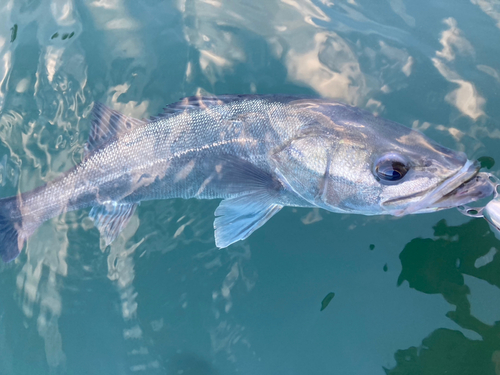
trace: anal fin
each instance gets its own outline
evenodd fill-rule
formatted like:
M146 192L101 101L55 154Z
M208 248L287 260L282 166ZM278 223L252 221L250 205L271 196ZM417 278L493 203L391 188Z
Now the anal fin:
M134 212L137 205L136 203L122 203L110 202L102 205L93 207L88 216L93 220L95 225L99 231L107 246L113 242L119 234L126 226Z

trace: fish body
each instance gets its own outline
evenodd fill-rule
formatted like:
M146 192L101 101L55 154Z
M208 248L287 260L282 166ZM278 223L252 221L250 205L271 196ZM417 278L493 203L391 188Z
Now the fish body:
M41 223L64 212L92 206L90 215L107 244L113 241L126 224L140 201L173 198L223 199L215 213L215 239L217 247L225 247L250 235L284 206L317 207L336 212L372 215L385 214L400 215L432 211L464 204L492 194L493 190L486 177L480 173L478 163L467 159L465 155L440 146L423 135L402 125L376 117L365 111L331 100L279 95L230 95L215 97L190 97L167 107L163 114L149 120L140 120L129 118L98 103L94 104L92 126L83 161L52 182L20 195L0 200L0 254L5 262L19 255L25 241Z

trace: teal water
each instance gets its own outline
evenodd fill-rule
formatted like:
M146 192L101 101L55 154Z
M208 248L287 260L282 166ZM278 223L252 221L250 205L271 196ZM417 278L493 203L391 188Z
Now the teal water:
M215 249L212 223L217 201L173 201L143 202L127 228L111 247L101 250L98 233L84 210L69 213L45 223L33 236L19 258L9 265L0 265L0 374L99 374L270 375L387 374L394 375L447 374L500 375L500 244L483 220L464 217L456 210L400 218L342 215L307 209L284 209L248 239L223 250ZM486 156L500 161L500 3L495 0L392 0L375 2L366 0L189 0L167 1L143 0L0 0L0 197L40 186L79 161L90 128L88 113L95 100L139 118L159 113L163 105L192 94L264 93L311 94L339 99L418 129L439 142L474 157ZM497 163L490 171L500 177Z

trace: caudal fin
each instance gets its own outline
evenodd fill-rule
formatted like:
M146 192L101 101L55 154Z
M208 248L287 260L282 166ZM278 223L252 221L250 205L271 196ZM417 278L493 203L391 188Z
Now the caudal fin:
M7 263L15 259L20 253L24 244L24 240L20 232L22 225L21 216L17 207L15 196L10 198L0 199L0 255L3 261Z

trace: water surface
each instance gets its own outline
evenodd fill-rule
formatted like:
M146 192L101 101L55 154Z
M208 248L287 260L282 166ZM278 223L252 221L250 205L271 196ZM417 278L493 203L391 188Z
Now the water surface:
M500 246L485 221L466 218L455 210L398 218L331 214L316 210L285 208L247 240L222 250L215 249L212 223L217 201L174 200L142 203L121 237L105 250L86 210L68 213L45 223L33 236L20 257L13 263L0 266L0 374L180 374L189 375L362 374L500 374ZM319 95L344 101L419 130L439 142L474 157L487 156L500 161L500 43L500 6L497 0L418 1L318 0L133 0L0 0L0 197L37 187L75 165L81 157L90 126L88 114L95 100L138 118L155 115L164 105L193 94L271 93Z

